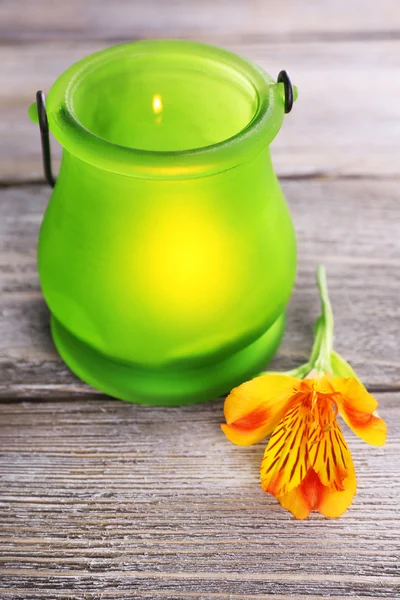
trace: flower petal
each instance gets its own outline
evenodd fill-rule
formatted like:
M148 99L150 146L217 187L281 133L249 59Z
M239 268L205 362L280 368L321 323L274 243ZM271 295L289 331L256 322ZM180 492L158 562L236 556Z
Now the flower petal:
M307 475L306 479L289 493L277 498L282 507L290 511L296 518L301 520L307 518L314 507L312 502L307 493L307 489L311 491L311 485L315 486L319 486L323 485L319 481L318 477L314 473L315 477L310 482L310 477ZM306 485L306 480L309 482ZM309 470L313 473L312 469Z
M350 462L347 463L347 476L343 481L343 491L336 491L327 487L323 487L316 508L319 512L327 517L332 518L338 517L346 511L348 507L352 504L353 498L356 492L357 486L356 476L351 454L349 453Z
M350 452L346 444L339 426L334 417L332 408L328 405L324 408L320 408L320 422L316 428L311 432L308 441L308 448L309 462L318 476L322 484L327 487L337 491L341 491L345 490L343 482L348 475L348 469L352 461Z
M294 405L287 410L284 417L275 430L268 443L260 469L261 485L263 490L276 496L286 494L298 486L306 475L308 469L307 448L309 408L305 406L298 400L294 400Z
M224 415L227 423L220 426L230 441L238 445L251 445L265 438L274 428L280 420L287 405L296 390L299 380L285 375L266 375L255 378L233 389L225 401L224 408Z
M332 381L332 386L336 392L339 392L337 400L339 411L344 420L354 433L369 444L379 446L384 444L386 440L386 423L381 419L373 414L378 405L377 401L365 388L360 382L353 378L334 378Z
M356 477L353 463L350 456L351 463L348 468L348 475L344 480L344 487L343 491L335 491L323 485L314 470L310 468L306 476L301 484L290 492L277 498L282 507L288 510L298 519L306 519L312 510L316 510L325 516L331 518L340 517L351 504L356 491Z

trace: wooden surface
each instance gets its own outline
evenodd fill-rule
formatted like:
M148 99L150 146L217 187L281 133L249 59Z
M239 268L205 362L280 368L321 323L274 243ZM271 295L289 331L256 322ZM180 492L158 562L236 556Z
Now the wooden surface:
M208 405L160 410L108 400L78 400L6 403L2 405L3 507L1 526L3 540L0 591L0 598L225 598L325 598L400 598L398 515L397 511L400 488L398 478L399 394L379 394L382 415L388 420L393 440L385 449L371 449L352 435L347 435L358 473L359 492L352 507L344 517L331 522L317 515L308 521L296 522L257 486L262 446L241 448L228 444L220 431L222 400Z
M400 598L399 466L400 462L400 104L400 7L397 0L284 0L280 2L225 0L196 2L73 0L68 2L3 0L0 4L0 554L0 598L21 600L137 598L240 599ZM302 363L312 343L311 327L319 306L313 276L317 261L326 263L336 319L336 345L380 400L380 414L389 423L389 443L383 448L369 448L344 427L358 473L358 494L351 509L339 520L329 521L318 515L298 523L258 487L258 471L264 445L240 449L229 444L221 433L222 399L207 405L166 410L128 404L105 398L74 378L55 354L48 332L48 315L38 285L34 255L38 229L51 190L42 184L38 130L27 120L27 107L40 87L47 91L55 79L72 61L115 42L149 37L180 37L224 45L258 62L273 75L287 67L300 90L299 99L273 146L274 159L295 223L299 248L298 281L289 309L287 334L272 367L282 369ZM53 155L61 155L53 143Z

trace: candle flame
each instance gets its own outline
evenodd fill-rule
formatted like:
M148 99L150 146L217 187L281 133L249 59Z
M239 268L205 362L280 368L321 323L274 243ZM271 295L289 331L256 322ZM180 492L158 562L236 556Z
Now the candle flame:
M152 107L153 111L155 114L159 114L161 113L163 108L161 96L160 94L156 94L153 96L152 103Z

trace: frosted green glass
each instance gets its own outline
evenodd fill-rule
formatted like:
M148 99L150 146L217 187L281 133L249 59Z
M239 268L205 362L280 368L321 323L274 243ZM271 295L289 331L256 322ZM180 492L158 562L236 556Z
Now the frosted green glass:
M256 374L276 352L284 327L284 310L292 290L296 264L295 240L291 219L271 163L269 145L281 127L284 115L284 89L258 67L227 51L202 44L177 41L143 41L114 47L90 56L70 67L53 85L46 100L50 130L64 148L60 172L40 229L38 263L42 291L51 312L52 337L63 360L80 378L109 395L133 402L166 405L186 404L212 399Z

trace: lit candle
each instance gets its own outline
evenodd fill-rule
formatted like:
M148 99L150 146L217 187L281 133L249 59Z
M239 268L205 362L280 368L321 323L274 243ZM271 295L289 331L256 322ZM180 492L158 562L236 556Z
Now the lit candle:
M159 114L161 113L163 108L161 96L160 94L154 94L152 102L152 107L153 111L155 114Z
M52 336L63 359L79 377L100 390L123 400L153 404L174 405L210 400L257 374L275 353L284 329L284 310L293 286L296 263L295 239L291 219L271 163L269 145L283 123L285 104L284 87L256 66L229 52L206 45L177 41L147 41L118 46L88 57L65 72L50 90L47 103L48 128L65 149L59 176L40 231L38 263L42 290L52 314Z

